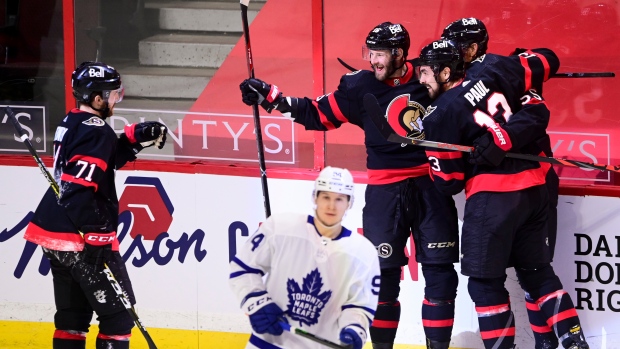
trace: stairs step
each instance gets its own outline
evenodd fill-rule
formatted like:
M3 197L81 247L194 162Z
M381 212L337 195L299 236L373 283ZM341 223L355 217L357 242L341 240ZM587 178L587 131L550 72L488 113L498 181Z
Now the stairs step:
M136 66L128 66L122 68L123 83L126 88L125 94L130 97L163 98L197 99L215 73L217 69L209 68L188 68L166 67Z
M209 67L216 68L220 66L240 38L238 35L233 36L227 35L203 34L175 34L160 34L150 37L139 42L139 61L141 65L167 66L184 67Z
M148 9L159 9L159 29L170 30L199 31L236 32L241 33L242 28L239 2L223 2L193 1L171 1L167 2L147 2L144 6ZM248 20L251 23L264 3L250 2L248 9Z

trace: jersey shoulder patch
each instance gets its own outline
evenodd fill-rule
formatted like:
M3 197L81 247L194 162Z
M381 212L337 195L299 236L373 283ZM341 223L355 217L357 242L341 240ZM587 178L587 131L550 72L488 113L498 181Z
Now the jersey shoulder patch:
M90 126L104 126L107 124L101 118L94 116L82 122L82 124L84 124Z

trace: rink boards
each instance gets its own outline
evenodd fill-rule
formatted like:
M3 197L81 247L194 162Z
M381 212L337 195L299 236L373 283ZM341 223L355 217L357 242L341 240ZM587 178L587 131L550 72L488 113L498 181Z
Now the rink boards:
M117 181L120 209L118 233L138 301L135 309L155 340L165 343L164 347L195 348L217 348L221 342L222 348L241 348L251 328L228 287L228 261L238 248L265 218L260 179L252 177L143 171L117 171ZM575 302L591 347L605 349L620 348L620 241L620 198L561 196L559 206L559 233L554 268ZM10 341L16 338L30 338L32 346L38 340L49 343L54 312L51 275L39 248L34 248L22 238L25 226L48 185L36 167L0 166L0 177L6 179L0 187L0 342L0 348L11 348ZM404 268L400 299L403 306L397 343L421 346L424 338L420 317L424 281L419 267L412 257L409 265ZM311 212L312 180L268 179L272 213L285 212ZM467 293L467 279L460 275L452 346L464 348L481 348L476 313ZM515 280L513 271L509 270L508 286L517 321L517 345L522 348L533 347L521 290ZM365 184L356 186L355 204L345 218L345 227L361 232ZM134 332L132 347L139 348L144 342L139 332ZM456 197L461 219L464 198L462 194Z

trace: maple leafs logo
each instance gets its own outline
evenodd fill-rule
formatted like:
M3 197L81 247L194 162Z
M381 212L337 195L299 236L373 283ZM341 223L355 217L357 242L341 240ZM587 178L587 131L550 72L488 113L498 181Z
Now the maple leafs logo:
M291 319L299 321L301 327L303 322L309 326L317 323L320 313L330 299L332 292L331 290L325 291L321 293L321 288L324 286L318 268L311 271L303 280L301 289L296 281L292 279L288 279L287 284L288 297L289 301L287 311Z

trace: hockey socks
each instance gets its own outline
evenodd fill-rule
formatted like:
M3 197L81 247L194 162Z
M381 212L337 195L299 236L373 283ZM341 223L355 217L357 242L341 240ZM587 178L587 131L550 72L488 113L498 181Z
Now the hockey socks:
M539 298L536 302L546 318L546 322L549 327L554 329L563 347L568 348L588 348L582 333L577 312L569 295L563 289L558 291L548 294Z
M554 349L558 347L558 340L552 328L547 325L546 318L542 313L537 303L526 294L525 298L528 317L535 341L535 349Z
M389 344L394 343L394 341L399 322L401 307L399 301L393 301L391 302L379 302L372 325L370 328L370 335L373 343L385 343Z
M56 329L53 336L53 349L85 349L86 341L86 332L75 331L71 330L60 330Z
M96 349L129 349L129 340L132 334L122 335L107 335L99 333L96 340Z
M439 342L450 342L454 321L454 316L455 308L454 301L445 301L425 298L422 307L422 322L426 337L432 341Z
M476 310L478 317L480 332L485 348L490 349L513 349L515 333L515 323L514 316L510 308L509 303L486 306L480 306L476 305Z

